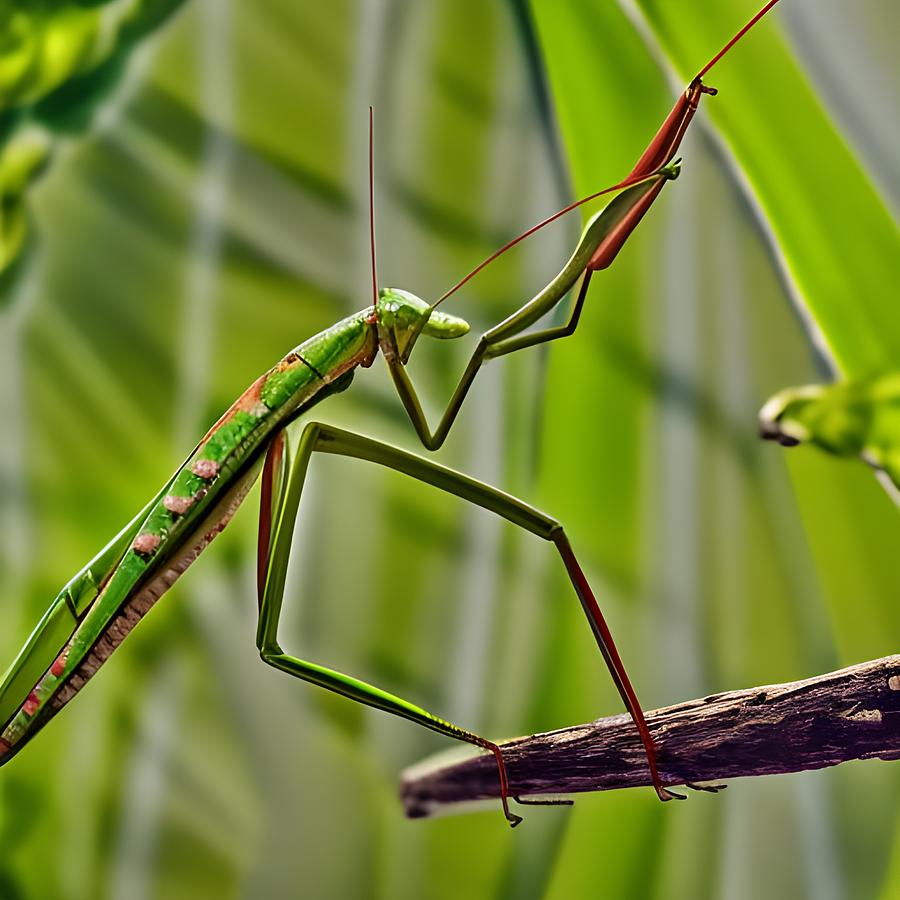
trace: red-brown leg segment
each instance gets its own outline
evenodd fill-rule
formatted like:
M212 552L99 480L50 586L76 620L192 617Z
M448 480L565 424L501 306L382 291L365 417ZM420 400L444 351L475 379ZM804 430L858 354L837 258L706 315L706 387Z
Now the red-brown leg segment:
M261 480L260 508L258 538L257 573L258 603L261 609L264 594L268 568L272 527L273 503L273 494L277 493L276 477L281 481L282 465L284 458L284 433L279 431L272 442L266 454Z
M664 786L658 771L656 746L650 733L639 702L617 650L611 634L588 582L576 558L564 531L560 528L553 536L553 540L562 558L613 680L637 728L647 756L653 786L661 800L685 799L684 795L673 792Z

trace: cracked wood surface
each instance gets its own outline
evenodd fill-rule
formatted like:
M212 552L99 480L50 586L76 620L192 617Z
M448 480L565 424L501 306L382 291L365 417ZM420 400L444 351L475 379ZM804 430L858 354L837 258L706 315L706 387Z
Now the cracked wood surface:
M893 655L801 681L716 694L646 713L647 721L659 749L659 766L666 784L698 783L822 768L855 759L900 759L900 655ZM622 714L579 725L501 743L513 795L565 794L649 785L649 775L638 734L628 714ZM429 759L403 772L400 793L408 817L424 817L449 804L500 796L497 769L492 756L481 754L459 761Z

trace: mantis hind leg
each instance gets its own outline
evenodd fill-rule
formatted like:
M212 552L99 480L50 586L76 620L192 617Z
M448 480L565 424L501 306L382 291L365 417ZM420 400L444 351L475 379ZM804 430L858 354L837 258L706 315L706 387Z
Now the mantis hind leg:
M341 452L328 445L337 433L351 442L357 438L357 452L346 454L365 459L366 439L317 423L312 423L304 429L294 460L289 459L282 432L277 436L268 450L262 478L258 559L259 623L257 635L257 646L264 661L283 672L326 688L356 701L410 720L450 737L472 744L492 753L497 763L503 813L513 828L523 820L509 810L509 782L502 753L498 745L439 717L401 698L358 679L284 653L278 643L277 635L283 599L288 560L298 508L312 452Z
M261 559L266 558L266 571L261 573L260 620L257 641L263 659L273 666L362 702L402 716L439 732L491 751L497 760L504 814L513 826L520 819L509 812L507 802L510 792L502 752L496 744L462 729L392 695L341 674L284 655L277 643L277 629L283 597L288 556L302 488L313 451L357 458L391 468L493 512L536 535L553 543L559 552L614 681L638 729L647 757L652 782L661 800L681 797L665 789L658 771L655 747L638 701L601 612L560 523L522 501L481 482L420 457L363 436L318 423L312 423L304 429L295 459L290 463L288 475L280 479L280 492L269 491L273 505L262 507L262 515L273 518L261 532ZM263 480L273 478L268 461ZM262 536L265 532L267 545L263 554ZM281 466L289 467L285 456Z

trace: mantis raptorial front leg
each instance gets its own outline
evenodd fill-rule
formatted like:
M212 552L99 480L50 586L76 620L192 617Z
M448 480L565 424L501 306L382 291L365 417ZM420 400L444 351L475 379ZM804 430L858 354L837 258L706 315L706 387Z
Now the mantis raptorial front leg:
M561 523L520 500L486 484L425 459L363 436L320 423L311 423L304 428L294 460L288 461L277 438L269 453L264 476L264 499L272 498L261 505L260 551L260 617L256 642L263 660L276 668L366 704L401 716L445 735L479 746L493 753L497 761L504 814L513 826L521 820L508 809L509 783L500 747L492 742L447 721L403 699L351 677L284 653L278 643L277 634L293 533L311 454L321 452L357 458L390 468L494 512L535 535L553 543L561 557L615 683L638 728L649 762L653 783L661 799L681 798L664 787L656 765L656 750L637 699L595 597L571 547ZM270 489L278 478L282 487Z
M667 182L678 177L680 166L676 161L622 192L604 210L589 221L572 255L558 275L541 291L514 313L482 335L434 432L430 428L405 366L418 335L416 330L402 343L386 328L379 328L379 340L397 390L417 434L427 450L436 450L442 446L478 372L486 360L571 335L576 329L593 271L608 267ZM567 324L522 334L561 302L580 278L581 284Z

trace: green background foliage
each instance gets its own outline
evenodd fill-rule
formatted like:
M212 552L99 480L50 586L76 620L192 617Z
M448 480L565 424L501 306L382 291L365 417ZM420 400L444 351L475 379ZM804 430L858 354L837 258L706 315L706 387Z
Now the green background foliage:
M449 0L262 4L193 0L133 53L88 129L68 142L28 196L36 240L4 287L0 344L0 657L10 660L58 587L142 505L234 396L293 345L367 302L366 105L376 105L380 280L432 299L503 240L571 198L617 180L631 167L685 81L753 11L754 2ZM564 521L602 601L643 703L651 707L730 688L794 679L896 651L898 512L865 467L802 448L792 452L756 440L755 411L779 387L894 366L900 339L896 210L900 196L891 133L891 89L900 75L888 1L789 0L714 71L697 124L683 145L684 173L664 194L609 272L597 277L577 336L488 366L440 460L522 496ZM259 662L255 647L254 499L82 693L0 776L0 897L572 898L893 898L900 892L900 780L895 766L875 761L788 777L733 782L726 794L662 806L649 789L580 797L574 810L536 809L511 833L496 808L429 821L405 822L395 795L399 770L448 744L438 736L288 679ZM285 648L369 679L492 738L563 726L620 708L553 549L476 510L358 461L317 459L302 508L281 636ZM556 272L579 232L570 220L532 239L447 304L480 331L510 312ZM416 450L413 436L379 364L318 411L324 419ZM419 343L411 366L433 413L448 393L470 347Z

